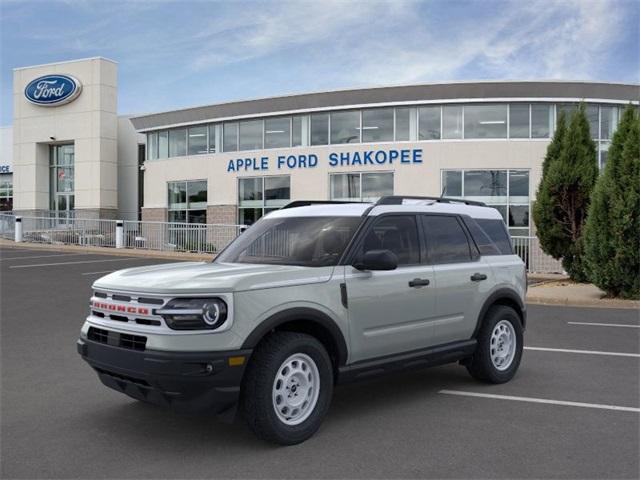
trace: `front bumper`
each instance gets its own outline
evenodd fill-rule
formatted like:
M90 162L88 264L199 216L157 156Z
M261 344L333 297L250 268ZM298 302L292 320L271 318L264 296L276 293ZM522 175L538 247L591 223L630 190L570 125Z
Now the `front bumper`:
M93 367L104 385L136 399L172 408L179 411L208 411L214 413L220 413L235 405L239 398L241 381L252 350L243 350L216 352L181 352L139 351L96 342L82 338L77 341L78 354ZM245 358L240 365L240 357Z

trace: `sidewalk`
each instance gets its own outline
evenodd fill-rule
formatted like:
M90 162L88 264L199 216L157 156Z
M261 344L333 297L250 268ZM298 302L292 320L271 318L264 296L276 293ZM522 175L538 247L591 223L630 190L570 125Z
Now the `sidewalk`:
M173 260L180 259L197 261L201 260L210 261L215 257L215 254L207 253L199 253L177 252L136 249L132 249L124 248L120 249L105 247L86 246L55 244L21 243L16 243L12 241L4 239L0 239L0 247L25 249L44 250L67 251L73 252L134 257L163 258Z
M550 281L535 285L529 287L526 300L528 304L537 304L594 307L619 308L624 308L640 310L640 301L607 298L603 298L605 294L595 286L591 284L579 284L564 280L558 281Z

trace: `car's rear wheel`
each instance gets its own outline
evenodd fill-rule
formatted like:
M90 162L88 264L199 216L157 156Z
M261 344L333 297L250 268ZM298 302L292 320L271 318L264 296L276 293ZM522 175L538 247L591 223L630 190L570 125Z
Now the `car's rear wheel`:
M330 405L333 387L333 371L331 361L323 345L312 336L294 332L275 332L261 342L253 354L243 382L241 406L243 414L249 426L258 437L271 442L287 445L299 443L307 439L317 431Z
M523 335L520 317L512 307L497 305L490 308L485 317L477 337L478 344L476 351L466 365L469 372L474 378L491 383L503 383L512 379L517 370L521 360L523 348Z

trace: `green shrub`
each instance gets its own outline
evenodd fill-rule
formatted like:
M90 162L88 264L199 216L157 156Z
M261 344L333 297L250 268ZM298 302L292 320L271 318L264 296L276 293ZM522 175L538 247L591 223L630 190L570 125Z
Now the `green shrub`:
M582 237L592 190L597 178L598 172L596 156L596 147L591 137L584 106L581 104L577 111L572 115L568 126L565 131L561 115L553 140L548 148L543 169L543 175L532 212L542 250L556 259L562 259L563 268L567 271L572 280L582 282L587 281L583 258L584 243Z
M606 166L595 187L585 229L585 257L587 273L590 280L610 296L626 298L640 298L640 119L635 108L629 106L624 112L620 123L613 137Z

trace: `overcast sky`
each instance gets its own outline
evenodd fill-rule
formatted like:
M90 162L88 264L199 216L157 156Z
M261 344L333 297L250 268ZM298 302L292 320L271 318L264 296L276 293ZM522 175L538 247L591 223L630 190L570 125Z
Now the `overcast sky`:
M354 87L483 79L575 79L638 82L640 74L640 0L619 0L409 1L347 1L325 0L289 2L283 1L196 1L0 0L2 125L12 124L12 68L96 56L111 58L119 63L119 113L143 113L248 98Z

